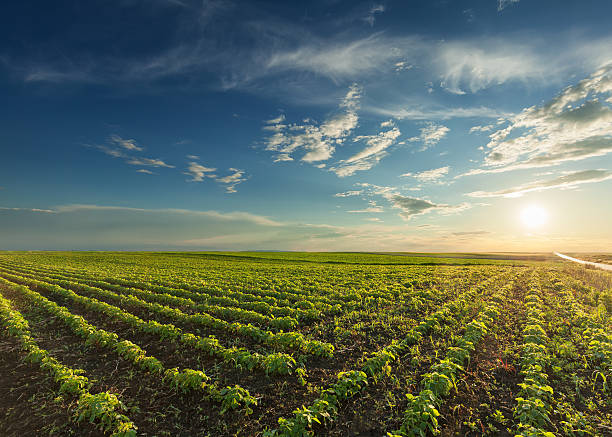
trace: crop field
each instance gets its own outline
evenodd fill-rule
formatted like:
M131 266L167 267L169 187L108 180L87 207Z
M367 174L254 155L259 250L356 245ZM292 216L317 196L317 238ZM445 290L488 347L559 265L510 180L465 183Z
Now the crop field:
M309 436L465 436L590 436L612 436L612 274L559 261L545 262L528 259L499 259L344 253L196 253L0 252L0 435L5 436Z

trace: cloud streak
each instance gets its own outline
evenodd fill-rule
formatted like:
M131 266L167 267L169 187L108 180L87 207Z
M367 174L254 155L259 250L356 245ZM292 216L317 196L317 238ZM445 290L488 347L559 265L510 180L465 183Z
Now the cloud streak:
M601 182L612 179L612 172L605 170L583 170L569 173L553 179L544 180L540 180L524 185L502 190L489 192L483 191L477 191L466 194L471 197L483 198L500 197L519 197L531 192L536 192L553 189L569 189L577 187L578 185Z

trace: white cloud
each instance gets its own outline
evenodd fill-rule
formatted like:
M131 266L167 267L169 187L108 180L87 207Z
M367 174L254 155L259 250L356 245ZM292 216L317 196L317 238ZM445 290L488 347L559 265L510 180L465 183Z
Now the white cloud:
M309 72L328 77L335 81L359 77L372 74L374 72L387 70L400 60L402 54L409 49L411 43L415 43L420 39L415 37L391 39L378 33L368 37L349 41L341 40L319 39L311 35L296 48L272 53L267 59L264 71L269 72L275 72L296 70Z
M138 158L134 157L136 158L131 158L126 161L128 164L133 165L159 167L174 168L174 166L166 163L163 160L154 158Z
M498 11L501 11L507 7L515 3L517 3L521 0L498 0Z
M403 177L412 177L424 183L431 182L437 182L446 175L448 174L450 167L447 166L433 169L417 173L407 173L400 175Z
M393 127L392 129L378 133L377 135L361 136L354 137L354 142L362 141L368 144L366 148L345 160L340 161L335 167L331 167L330 170L340 177L350 176L357 171L368 170L374 166L387 154L386 150L396 142L401 133L397 127Z
M360 210L352 210L346 211L349 213L380 213L384 212L384 208L378 205L377 205L376 201L370 201L368 202L369 206L368 207Z
M572 86L568 87L546 104L525 108L521 113L509 118L509 125L491 133L483 168L471 170L464 175L503 172L516 169L554 166L563 162L582 160L587 158L605 155L612 152L612 107L601 102L612 92L612 63L599 69L589 77Z
M377 135L361 136L357 136L353 141L363 141L369 146L346 160L346 162L351 163L356 161L360 161L384 151L393 144L401 134L398 128L394 127L393 129L387 131L381 132Z
M273 162L284 162L291 161L295 160L288 154L286 153L282 153L275 156Z
M408 102L405 104L393 104L383 107L382 106L370 105L364 107L364 111L374 114L386 117L392 117L400 120L404 119L421 121L430 120L446 120L454 118L496 118L509 116L510 114L491 108L482 106L476 107L444 107L432 106L427 102Z
M612 172L607 170L583 170L569 173L553 179L536 181L528 184L503 190L489 192L481 191L471 192L466 195L479 198L500 197L520 197L525 194L530 192L534 192L552 189L570 189L582 184L600 182L612 179Z
M269 125L273 125L282 123L285 119L285 115L284 114L280 114L278 117L265 121L265 123Z
M146 174L152 175L155 174L155 173L147 169L140 169L136 170L136 172Z
M350 210L346 212L350 213L379 213L384 212L384 209L380 206L376 206L374 207L368 207L364 209L360 210Z
M423 146L421 150L425 150L430 147L438 143L441 139L445 137L450 130L448 127L429 122L426 126L420 129L420 135L415 137L410 138L408 141L413 142L422 142Z
M190 181L199 182L203 181L205 177L213 178L216 168L205 167L197 162L193 161L189 163L188 168L185 174L190 175L191 177Z
M187 170L183 173L192 177L189 181L198 182L202 182L205 177L215 181L218 183L223 185L227 193L233 193L237 192L236 187L239 184L247 180L244 170L233 168L229 168L230 174L221 177L216 174L217 170L216 168L208 167L204 166L197 162L193 161L189 163Z
M409 70L414 66L405 61L400 61L395 63L394 68L395 71L398 72Z
M230 168L231 174L223 177L218 177L214 179L220 183L225 185L226 193L233 193L237 192L235 186L243 182L247 179L245 176L245 172L246 171L234 168Z
M380 123L380 127L382 128L393 127L394 125L394 124L393 120L388 120Z
M349 191L338 193L335 194L334 197L346 197L357 196L363 193L363 190L352 190L350 191Z
M482 133L490 131L495 128L495 125L494 124L491 124L482 126L481 125L473 126L469 131L470 134L475 132L478 133L478 132Z
M58 211L48 209L32 208L26 208L6 207L0 207L0 211L22 211L26 212L47 213L55 213Z
M356 112L359 107L359 101L361 97L361 88L354 83L339 104L340 112L331 116L322 123L318 125L306 119L303 125L293 124L285 125L277 124L284 120L284 116L269 120L264 128L272 126L276 132L265 140L266 150L276 152L274 162L293 160L292 154L301 151L306 152L301 156L302 161L312 163L330 159L335 151L337 145L342 144L346 138L356 127L358 123L358 117Z
M112 135L110 138L111 142L120 147L130 151L143 151L144 149L143 147L137 146L135 140L131 139L123 139L117 135Z
M474 93L494 85L499 85L509 81L518 80L525 82L536 79L541 80L549 75L559 67L546 62L542 62L542 57L531 43L522 44L499 39L484 41L450 41L443 44L440 48L435 64L441 78L440 86L452 93L462 95L468 91Z

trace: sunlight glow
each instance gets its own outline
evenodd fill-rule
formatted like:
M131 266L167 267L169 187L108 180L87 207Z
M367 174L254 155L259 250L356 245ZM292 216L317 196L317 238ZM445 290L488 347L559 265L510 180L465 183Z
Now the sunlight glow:
M548 216L547 211L543 208L539 206L535 205L531 205L522 210L521 215L521 220L526 227L533 228L539 227L545 224L548 220Z

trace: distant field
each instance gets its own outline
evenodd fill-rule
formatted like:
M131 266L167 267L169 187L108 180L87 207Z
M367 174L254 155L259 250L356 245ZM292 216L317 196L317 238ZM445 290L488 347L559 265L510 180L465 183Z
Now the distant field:
M0 252L0 435L123 436L341 436L428 435L491 436L608 435L612 425L612 274L553 259L550 254L503 253L483 254L239 252L168 253L84 252Z
M517 264L512 261L522 262L529 261L558 261L558 258L550 253L421 253L399 252L390 253L340 252L206 252L202 253L192 253L188 255L196 257L200 255L239 258L260 259L282 261L299 261L321 263L362 264L390 264L413 265L440 265L444 264L452 265L489 264ZM182 253L177 256L183 256L186 254Z
M603 253L568 253L568 255L581 260L612 265L612 254L607 253L601 254Z

